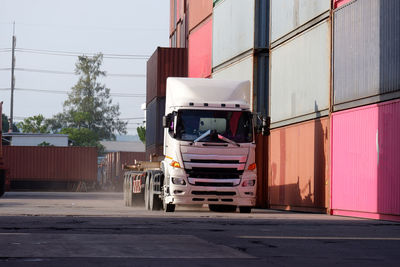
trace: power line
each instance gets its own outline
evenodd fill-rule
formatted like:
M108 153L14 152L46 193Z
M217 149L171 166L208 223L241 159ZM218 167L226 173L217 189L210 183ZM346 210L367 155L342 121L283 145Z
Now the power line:
M27 88L16 88L13 90L20 91L27 91L45 93L66 94L70 93L72 91L58 90L39 89ZM147 95L143 94L137 94L119 93L110 93L111 96L118 97L144 97ZM3 91L10 90L10 88L0 88L0 91Z
M36 69L26 68L15 68L16 71L32 72L39 73L57 74L74 75L78 75L74 72L71 72L55 70ZM106 77L146 77L146 75L144 74L122 74L106 73ZM11 70L11 68L0 68L0 71L4 71Z
M16 48L17 53L18 52L28 53L41 54L47 55L68 56L73 56L75 57L84 55L89 56L93 56L97 54L95 53L78 52L66 51L50 50L38 49L20 48ZM104 53L102 58L123 59L149 59L150 57L149 55L131 54L116 54Z

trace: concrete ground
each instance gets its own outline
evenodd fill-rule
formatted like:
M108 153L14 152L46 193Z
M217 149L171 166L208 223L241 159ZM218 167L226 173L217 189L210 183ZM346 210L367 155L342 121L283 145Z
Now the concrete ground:
M161 211L149 212L140 207L125 207L122 193L76 193L54 192L8 192L0 201L0 266L69 266L76 264L83 266L286 266L342 265L347 266L398 266L400 258L400 223L333 216L322 214L298 213L256 209L250 214L209 212L206 206L178 207L174 213L165 213Z

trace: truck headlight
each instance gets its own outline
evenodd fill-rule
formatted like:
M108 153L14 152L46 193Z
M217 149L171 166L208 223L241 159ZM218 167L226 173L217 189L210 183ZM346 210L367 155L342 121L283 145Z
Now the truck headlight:
M244 182L243 180L242 187L247 187L254 186L255 184L255 180L245 180Z
M186 185L186 180L185 182L184 178L180 178L172 177L171 180L173 184L180 185Z
M177 168L181 168L180 163L176 161L173 160L170 164L172 167Z

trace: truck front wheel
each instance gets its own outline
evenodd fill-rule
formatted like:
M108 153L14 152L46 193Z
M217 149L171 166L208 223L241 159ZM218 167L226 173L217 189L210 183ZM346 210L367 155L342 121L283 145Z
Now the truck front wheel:
M163 201L163 207L165 212L174 212L175 210L175 204L168 204Z

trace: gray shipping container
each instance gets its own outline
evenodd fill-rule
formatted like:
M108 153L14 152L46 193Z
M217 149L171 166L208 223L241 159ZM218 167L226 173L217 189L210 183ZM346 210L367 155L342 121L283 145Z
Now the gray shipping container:
M159 146L163 146L163 139L164 129L162 126L162 119L165 113L165 97L161 98L156 97L147 105L146 110L146 152L149 147Z
M248 80L251 82L252 98L252 102L253 110L258 112L263 115L266 115L268 112L268 72L269 58L267 53L258 53L244 56L231 64L219 70L213 74L213 78L217 79L234 80Z
M292 39L271 50L270 75L270 106L271 126L274 128L306 120L328 115L329 111L330 82L331 50L331 21L328 19L303 32Z
M269 44L268 38L269 36L268 28L269 16L269 0L224 0L218 2L215 6L213 12L213 53L212 66L215 68L226 62L238 57L251 50L262 50L268 48Z
M299 32L304 30L326 18L329 14L331 7L331 0L271 0L270 6L271 10L270 26L271 30L271 45L274 46L287 40L295 35Z
M334 111L345 109L400 97L400 0L357 0L334 11L333 44L334 51L333 58L333 87Z

